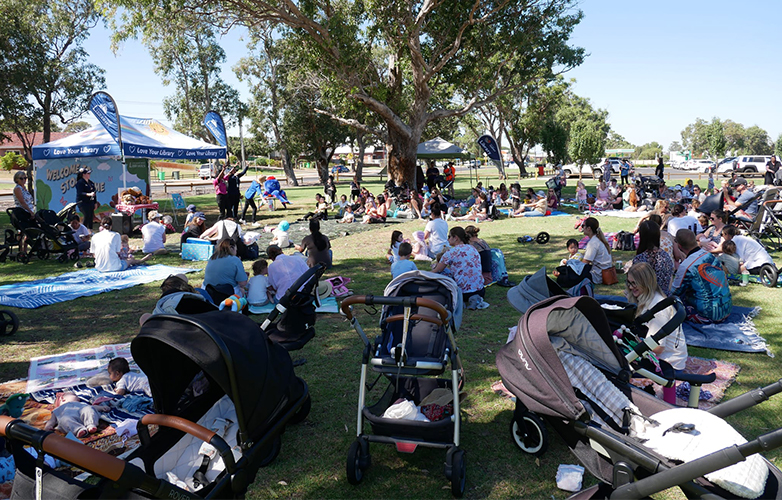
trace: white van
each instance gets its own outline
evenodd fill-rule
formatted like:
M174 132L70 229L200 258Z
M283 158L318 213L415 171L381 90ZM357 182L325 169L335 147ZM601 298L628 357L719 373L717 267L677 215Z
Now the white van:
M206 164L202 164L199 169L199 175L200 179L205 180L210 179L216 177L215 169L213 164L208 163Z

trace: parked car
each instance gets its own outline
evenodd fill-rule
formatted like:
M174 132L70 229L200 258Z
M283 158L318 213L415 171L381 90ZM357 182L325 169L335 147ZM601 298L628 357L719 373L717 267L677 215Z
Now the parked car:
M706 159L690 159L686 164L684 169L689 170L705 173L712 171L716 168L716 164L714 161Z
M581 169L581 174L585 177L591 177L598 179L602 177L603 173L603 167L604 159L598 164L584 164ZM579 173L579 168L577 164L571 163L572 164L563 165L563 169L567 177L578 177ZM620 168L621 162L617 159L609 159L611 166L613 175L618 176L620 175Z
M771 159L771 155L742 155L735 158L730 162L725 163L717 167L717 172L721 173L725 176L729 176L734 171L742 173L752 173L765 172L765 165Z
M341 173L345 173L349 172L349 170L347 166L341 164L337 164L332 166L331 171L332 174Z
M482 166L480 160L469 160L467 163L468 168L479 168Z
M200 179L205 180L210 179L216 177L214 166L208 163L200 165L199 170L199 175Z

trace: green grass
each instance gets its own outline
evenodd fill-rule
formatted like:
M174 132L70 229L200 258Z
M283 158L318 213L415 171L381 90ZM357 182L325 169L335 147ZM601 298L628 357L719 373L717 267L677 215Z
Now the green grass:
M284 435L281 454L271 466L261 470L248 496L252 498L384 498L388 497L449 498L450 491L443 473L444 451L420 449L414 454L398 454L391 446L371 445L372 465L360 486L348 485L344 471L347 451L355 436L356 412L362 345L356 333L341 315L319 315L314 340L293 356L309 360L295 372L308 383L313 400L312 413L302 425L289 427ZM552 431L549 451L538 460L521 453L510 440L508 428L514 404L494 394L489 386L499 378L494 359L498 349L504 344L509 328L517 324L520 315L505 299L507 289L494 286L487 289L488 310L466 311L457 339L466 371L465 401L463 407L462 447L466 450L468 498L564 498L569 496L556 488L554 478L559 463L579 463ZM14 336L0 339L0 381L26 376L29 358L132 340L137 331L139 315L152 310L159 295L158 282L116 292L87 297L34 310L16 310L22 325ZM480 225L482 238L505 253L511 280L516 282L545 265L550 269L564 256L566 239L581 236L572 228L576 217L558 217L542 219L505 219ZM401 229L406 237L423 227L423 221L407 221L375 226L346 226L349 235L332 239L335 266L326 276L342 275L354 279L350 287L358 294L380 294L391 277L385 256L392 229ZM728 398L779 379L781 362L764 354L746 354L690 348L690 354L740 364L741 372L726 394ZM763 311L754 321L774 352L781 341L778 326L782 319L779 303L782 291L757 285L733 289L735 305L763 307ZM765 403L728 420L747 436L756 436L779 427L782 398ZM11 262L0 265L3 283L23 282L72 270L53 261L34 261L26 266ZM291 221L310 208L317 186L287 190L295 205L290 211L262 212L264 223L275 224L284 218ZM371 339L378 333L377 316L359 306L355 314ZM605 232L632 229L635 219L599 218ZM208 214L210 223L217 216L212 195L186 198ZM534 235L543 229L552 235L547 245L516 243L517 236ZM154 258L155 264L186 265L175 255ZM621 294L622 286L598 287L598 293ZM461 177L456 194L466 194L469 182ZM615 260L631 261L631 252L614 252ZM766 454L775 464L782 465L782 455L776 451ZM366 182L372 193L380 191L381 182ZM203 271L188 275L198 284L203 278ZM521 183L539 190L543 181ZM575 183L572 179L566 193L572 194ZM339 193L347 192L347 184L340 183ZM2 213L0 223L7 228L8 220ZM679 493L667 492L659 497L675 497Z

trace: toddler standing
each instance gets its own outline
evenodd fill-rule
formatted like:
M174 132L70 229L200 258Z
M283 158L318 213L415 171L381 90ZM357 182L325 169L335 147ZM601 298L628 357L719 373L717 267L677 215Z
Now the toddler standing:
M577 184L576 198L579 208L579 210L584 211L588 209L587 195L587 191L585 185L582 181L578 181Z
M249 305L254 306L259 306L267 303L269 299L268 286L268 264L265 259L261 259L254 262L252 266L253 276L249 281L248 286L247 300Z

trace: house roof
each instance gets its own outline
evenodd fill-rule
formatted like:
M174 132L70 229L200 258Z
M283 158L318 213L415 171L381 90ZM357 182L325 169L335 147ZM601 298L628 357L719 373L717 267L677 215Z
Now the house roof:
M15 133L9 132L4 132L4 134L9 136L9 140L5 141L0 141L0 151L10 151L23 150L24 147L21 141ZM25 135L32 140L33 146L43 144L43 132L36 132ZM51 141L56 141L70 135L70 133L60 132L51 132Z

